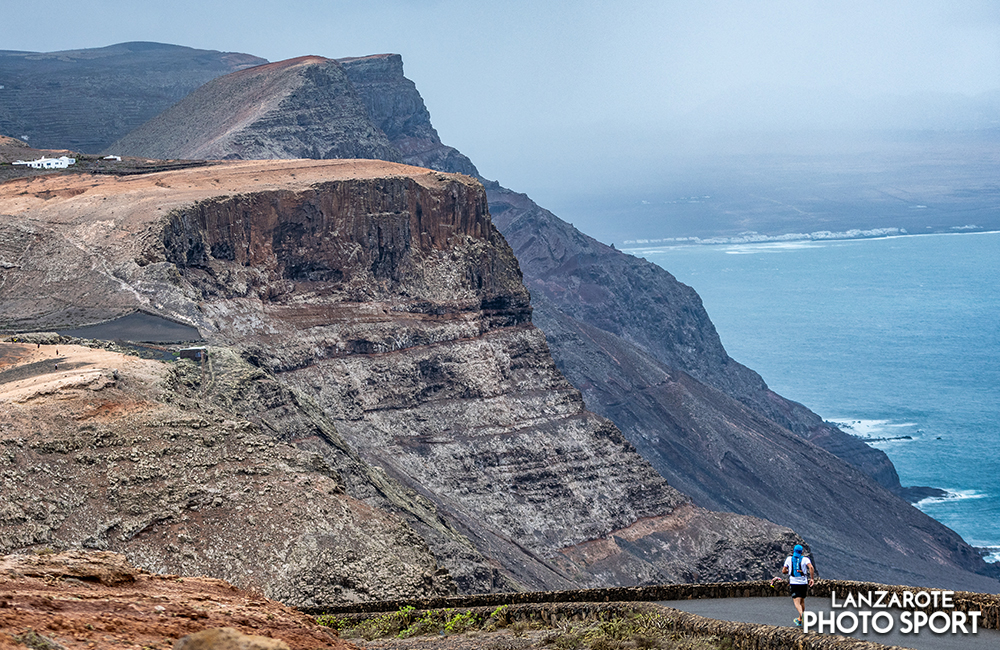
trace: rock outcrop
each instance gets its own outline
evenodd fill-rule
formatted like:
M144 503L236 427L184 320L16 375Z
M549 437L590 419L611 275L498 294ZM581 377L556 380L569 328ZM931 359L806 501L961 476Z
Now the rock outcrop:
M106 47L46 53L0 51L0 133L25 140L33 147L48 149L66 149L95 154L182 99L192 91L217 76L265 63L265 59L246 54L195 49L158 43L130 42Z
M295 603L386 597L384 591L446 591L452 579L463 592L769 576L771 560L798 538L789 530L752 517L706 512L666 483L608 421L585 410L579 393L555 368L542 333L530 324L530 304L512 251L490 222L483 186L468 177L376 161L255 161L117 179L66 175L11 181L0 186L4 266L0 268L0 313L8 330L38 324L72 326L139 309L194 326L211 347L205 367L144 365L145 383L124 367L62 386L62 375L82 370L55 359L45 391L23 382L49 367L18 363L8 376L18 389L2 427L8 458L18 471L5 486L5 501L37 505L12 509L1 523L10 550L50 543L85 544L122 552L144 567L252 581L270 595ZM92 430L86 423L93 405L124 389ZM357 536L368 516L373 539Z
M364 483L367 468L341 451L338 474L318 453L295 447L298 439L321 436L332 446L345 447L331 427L257 369L220 350L214 350L210 377L189 362L169 364L56 341L50 344L0 343L0 447L4 466L2 507L0 514L0 553L57 548L88 548L118 552L149 572L224 577L234 584L297 605L409 596L416 592L443 595L455 589L417 534L400 518L344 493L348 474L354 483ZM384 501L403 499L376 478L365 485Z
M100 551L54 553L51 548L34 554L0 556L0 648L64 648L68 650L115 647L132 648L173 647L315 650L319 648L347 650L352 646L302 612L263 597L257 592L241 590L218 579L149 573L129 564L121 554ZM230 638L243 645L197 645L206 636L217 642Z
M402 57L396 53L363 57L348 58L339 60L372 120L386 135L392 144L400 153L405 163L447 172L460 173L480 178L478 171L470 159L454 148L443 144L431 123L429 113L414 83L404 76Z
M168 159L368 158L400 161L400 155L390 144L380 129L373 124L338 62L320 57L307 56L258 66L220 77L203 85L175 105L111 145L108 150L116 154Z

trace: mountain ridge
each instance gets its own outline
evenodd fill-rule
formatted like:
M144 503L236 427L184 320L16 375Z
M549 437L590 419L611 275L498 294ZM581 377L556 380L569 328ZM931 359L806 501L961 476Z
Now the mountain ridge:
M389 144L384 134L371 123L338 62L318 56L305 56L245 69L211 80L168 109L112 144L106 151L122 155L137 155L160 159L373 158L399 162L401 156ZM258 137L260 132L268 133L266 138ZM240 110L229 110L237 104Z
M150 42L129 42L98 48L45 53L3 51L0 57L0 132L29 142L32 147L43 149L68 149L95 155L114 141L161 112L209 80L223 74L265 63L266 59L242 53L212 51ZM38 106L46 106L44 119L39 119Z

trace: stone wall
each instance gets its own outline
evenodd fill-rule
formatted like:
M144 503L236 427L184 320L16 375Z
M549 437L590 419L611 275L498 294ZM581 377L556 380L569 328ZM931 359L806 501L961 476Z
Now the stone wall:
M563 622L605 620L625 617L638 612L654 612L659 614L658 623L664 631L688 633L701 636L711 636L731 641L732 650L886 650L900 648L836 635L806 635L794 628L721 621L649 603L605 602L554 602L542 604L511 604L500 615L504 623L539 621L549 625L556 625ZM496 607L479 607L459 608L454 614L471 612L485 619L496 613ZM347 614L339 618L360 621L370 614ZM419 609L408 614L414 622L422 615Z
M504 594L499 593L417 600L372 602L324 608L306 608L306 612L312 614L344 615L396 611L405 606L412 606L419 610L446 608L463 609L530 606L524 611L539 612L560 612L559 616L571 618L583 612L614 612L629 602L653 603L651 602L713 598L788 597L787 587L783 585L773 588L765 581L701 584L673 584L649 586ZM990 629L1000 629L1000 595L965 592L954 592L953 602L957 611L982 611L978 626ZM899 594L903 592L932 591L927 588L901 586L851 581L818 580L810 592L811 597L828 599L833 591L845 596L849 593L865 593L879 590ZM705 626L695 619L720 623L678 611L681 620L693 616L691 625ZM780 645L737 646L754 648L791 647ZM728 623L733 625L751 628L768 627L755 625ZM678 627L692 631L699 631L692 627ZM823 648L829 647L818 645L808 647ZM630 612L636 608L628 606Z

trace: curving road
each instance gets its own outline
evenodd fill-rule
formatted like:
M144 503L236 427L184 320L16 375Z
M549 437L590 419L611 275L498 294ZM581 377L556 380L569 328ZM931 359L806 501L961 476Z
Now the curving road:
M797 615L791 597L771 597L767 598L729 598L674 601L659 601L657 604L717 620L791 627ZM1000 631L981 628L974 634L970 633L966 634L935 634L924 628L917 634L903 634L899 631L902 626L899 610L872 610L892 612L895 623L892 631L884 634L875 633L871 629L864 635L860 630L848 636L866 641L921 650L995 650L1000 647ZM806 599L806 609L829 617L832 612L841 613L843 609L832 610L829 598L816 597Z

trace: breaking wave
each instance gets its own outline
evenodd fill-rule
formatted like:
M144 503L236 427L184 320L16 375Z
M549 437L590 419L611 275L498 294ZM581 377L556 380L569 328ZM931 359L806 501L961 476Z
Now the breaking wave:
M945 495L936 497L928 497L919 501L915 505L919 510L928 505L956 501L987 498L988 494L975 490L951 490L945 489Z
M876 442L912 439L914 433L919 434L918 424L911 422L895 422L885 419L834 418L829 421L842 430L867 442Z
M790 233L779 235L764 235L753 231L741 233L730 237L714 237L710 238L686 237L626 240L621 243L625 246L634 246L638 247L651 246L670 246L678 244L722 245L774 243L805 243L819 241L879 238L908 235L907 231L902 228L891 227L862 230L857 228L838 232L824 231L818 231L810 233Z

